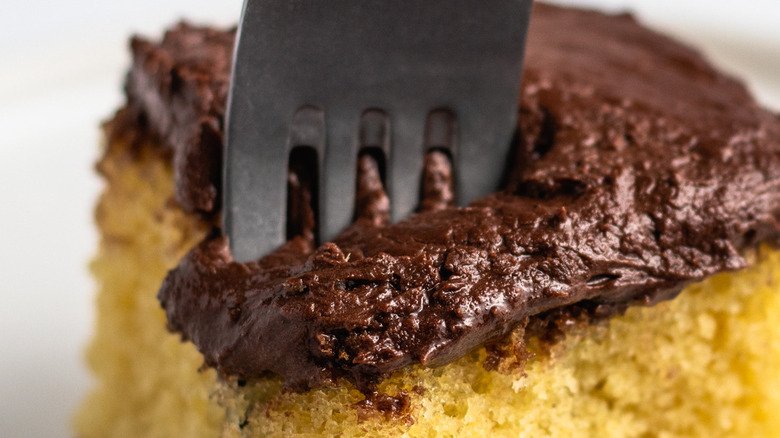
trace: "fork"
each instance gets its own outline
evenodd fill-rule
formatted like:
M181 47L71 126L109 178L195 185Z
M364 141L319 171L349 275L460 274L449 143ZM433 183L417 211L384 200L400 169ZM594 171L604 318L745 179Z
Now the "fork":
M235 261L255 261L284 243L287 209L287 175L290 150L301 145L316 150L319 196L318 228L323 242L333 238L352 221L357 159L360 147L378 147L386 161L386 188L391 204L391 221L398 221L413 213L417 205L424 154L432 148L444 149L452 160L457 204L465 205L498 189L515 128L524 48L532 0L245 0L238 33L228 103L223 190L223 223Z

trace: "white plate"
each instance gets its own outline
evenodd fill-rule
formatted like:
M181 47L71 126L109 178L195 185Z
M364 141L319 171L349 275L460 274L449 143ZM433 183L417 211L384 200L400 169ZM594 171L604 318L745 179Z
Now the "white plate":
M68 2L31 2L24 0L4 0L0 17L0 218L2 233L0 259L0 437L72 437L68 419L91 383L81 360L92 320L93 285L85 268L97 242L92 223L92 207L101 184L91 171L99 140L98 123L122 103L121 84L127 63L126 37L135 30L158 36L163 26L184 15L196 22L227 24L237 19L242 1L181 0L162 2L147 0L104 2L93 0L75 0ZM773 0L725 1L595 0L561 3L599 6L612 10L635 9L646 23L699 46L716 64L747 79L751 88L765 105L780 109L780 32L775 29L780 20L780 3Z

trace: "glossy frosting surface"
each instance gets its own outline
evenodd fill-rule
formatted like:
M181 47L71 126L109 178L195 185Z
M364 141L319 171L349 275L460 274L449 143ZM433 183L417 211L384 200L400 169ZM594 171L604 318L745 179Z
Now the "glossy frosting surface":
M472 348L501 340L513 330L543 326L549 315L583 312L594 318L609 316L632 304L648 304L673 297L684 285L720 271L740 269L747 264L739 252L762 241L776 241L780 233L780 119L758 107L740 84L709 67L696 52L638 25L632 18L536 4L530 31L514 161L509 163L507 188L464 209L450 206L447 162L434 154L427 157L421 212L396 225L386 224L387 203L373 161L361 158L356 222L332 242L316 247L306 231L257 263L233 263L225 239L218 231L188 254L166 278L159 295L171 328L196 344L208 364L226 375L251 378L269 371L281 374L292 388L312 387L334 378L347 377L365 391L385 375L408 364L440 365L459 357ZM233 33L179 25L158 44L134 40L135 63L128 79L128 107L134 121L167 141L173 153L178 203L192 211L217 213L224 110Z

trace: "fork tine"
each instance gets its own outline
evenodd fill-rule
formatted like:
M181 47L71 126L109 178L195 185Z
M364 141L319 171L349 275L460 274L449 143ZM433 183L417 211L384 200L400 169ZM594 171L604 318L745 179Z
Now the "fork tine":
M391 116L391 150L388 173L388 188L391 210L391 221L396 222L402 220L414 212L418 204L421 180L421 172L423 164L424 135L427 110L422 108L408 109L393 108Z
M226 169L231 170L224 175L224 226L228 236L242 236L230 242L234 259L241 262L256 260L283 244L285 239L288 141L288 121L280 111L273 120L265 119L260 124L239 115L252 114L246 110L235 110L237 106L252 104L248 100L237 97L232 100L233 110L227 133L229 140L225 153ZM269 119L272 113L268 112Z
M463 116L459 120L459 125L457 153L455 157L457 173L456 196L458 205L467 205L475 200L499 189L506 163L509 158L512 129L516 120L511 107L506 110L490 112L491 115L506 114L509 120L489 119L476 112L463 112Z
M357 161L357 143L360 114L359 110L341 111L336 107L326 107L325 114L327 143L325 148L324 169L320 194L320 235L323 241L330 241L352 222L354 208Z

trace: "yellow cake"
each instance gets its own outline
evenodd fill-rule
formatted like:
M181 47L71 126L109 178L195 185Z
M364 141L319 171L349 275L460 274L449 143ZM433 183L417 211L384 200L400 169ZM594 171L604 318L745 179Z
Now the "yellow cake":
M95 334L87 355L97 383L74 419L78 437L237 437L394 436L427 437L679 437L780 437L780 253L769 243L778 236L767 231L766 224L777 226L777 208L761 227L749 230L740 252L713 274L704 271L679 284L683 291L672 300L649 300L653 306L635 305L607 319L578 318L576 314L553 321L549 333L523 326L510 331L499 345L522 344L524 348L490 363L496 343L471 348L453 362L428 367L420 361L400 368L377 382L376 392L389 397L370 404L351 378L343 377L304 389L288 387L280 374L238 375L204 357L192 341L183 341L175 322L168 321L157 295L166 277L198 243L209 239L218 223L217 203L186 195L181 188L202 176L181 175L183 156L170 142L188 143L189 138L220 138L225 95L209 99L191 137L177 134L189 120L166 119L163 111L147 107L141 113L130 104L105 125L107 144L98 168L107 183L95 213L102 238L92 269L99 285ZM532 20L520 129L529 124L539 92L554 81L536 64L540 50L564 50L567 39L542 35L554 29L615 25L635 38L621 42L646 50L652 44L678 45L641 28L632 19L537 5ZM741 132L767 142L767 153L777 162L780 156L780 121L741 100L739 119L756 117L757 133ZM138 39L133 45L137 62L158 79L167 73L160 66L182 70L187 62L171 67L159 52L144 52L152 44ZM191 32L181 51L232 39L232 33L179 25L176 32ZM630 58L617 68L611 57L609 67L622 69L615 80L642 84L641 72L631 72ZM739 97L745 90L707 67L702 69ZM631 118L635 107L604 97L604 106L623 109L619 117ZM675 64L704 64L693 52L682 48ZM768 169L764 183L771 194L778 186L780 171ZM183 86L204 86L204 78L195 74ZM227 59L207 59L227 71ZM225 80L209 83L212 89L224 90ZM381 400L403 405L381 410ZM161 101L174 97L169 83ZM762 191L755 202L770 205ZM598 91L580 88L580 92L593 96ZM614 74L604 65L598 74ZM604 52L578 56L599 58ZM700 72L685 79L698 81ZM726 145L739 149L739 141ZM557 198L543 202L567 202Z

